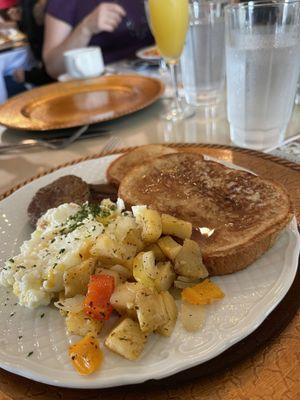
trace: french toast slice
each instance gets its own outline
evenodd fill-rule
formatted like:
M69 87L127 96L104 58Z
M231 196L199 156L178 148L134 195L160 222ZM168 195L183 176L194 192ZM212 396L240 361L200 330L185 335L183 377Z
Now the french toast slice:
M286 190L279 184L244 171L232 169L213 161L206 161L199 153L179 153L166 155L134 168L123 178L119 188L118 195L129 205L145 204L163 213L167 213L191 222L194 228L194 238L199 244L201 248L204 262L211 276L227 274L243 269L253 262L272 246L278 235L290 221L293 215L292 205Z
M132 150L127 152L121 156L111 163L107 171L107 180L114 185L118 186L128 171L132 168L145 162L150 161L155 158L168 154L175 153L177 152L177 150L163 145L155 144L150 145L144 145Z

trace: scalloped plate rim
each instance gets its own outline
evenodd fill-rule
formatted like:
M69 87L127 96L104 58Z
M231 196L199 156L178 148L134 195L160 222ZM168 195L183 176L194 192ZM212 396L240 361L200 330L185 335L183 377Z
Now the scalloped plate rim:
M293 264L292 269L289 275L285 275L285 286L280 288L276 298L270 298L267 302L267 307L252 323L247 325L243 330L239 329L231 339L223 342L222 346L213 349L210 354L203 358L200 362L197 359L191 360L187 358L186 361L164 370L152 371L152 373L144 372L134 376L132 370L135 366L129 368L129 372L124 374L116 382L116 377L110 376L105 383L101 382L96 379L92 381L92 376L85 380L79 380L76 382L77 375L70 379L57 379L49 378L42 373L37 373L30 368L30 364L37 365L29 360L20 359L19 357L8 355L13 361L3 360L1 352L0 355L0 367L8 371L33 380L43 383L62 387L75 388L103 388L114 387L131 384L137 384L142 383L151 379L161 379L203 363L217 356L253 332L264 320L283 298L288 291L293 282L297 271L298 259L298 254L300 246L300 241L295 216L288 229L296 242L293 247ZM51 176L73 168L79 164L92 162L100 159L92 159L77 164L62 168L35 180L22 187L0 202L0 206L14 196L18 196L18 192L23 190L32 189L37 185L41 186L44 180L48 180ZM100 157L101 161L116 158L118 155ZM233 164L226 162L223 164L235 166L235 168L244 169ZM255 309L262 301L266 302L263 297L256 305ZM158 366L166 360L161 360L154 365ZM287 246L292 246L290 239ZM42 365L42 369L49 369ZM142 371L145 367L141 367Z

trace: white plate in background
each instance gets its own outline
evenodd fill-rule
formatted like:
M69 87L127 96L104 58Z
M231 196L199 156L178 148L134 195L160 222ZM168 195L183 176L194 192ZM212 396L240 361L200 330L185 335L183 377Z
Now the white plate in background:
M136 52L136 56L141 59L143 60L154 61L158 61L162 59L161 55L157 53L157 46L151 46L143 48ZM151 53L153 50L155 53L156 54Z

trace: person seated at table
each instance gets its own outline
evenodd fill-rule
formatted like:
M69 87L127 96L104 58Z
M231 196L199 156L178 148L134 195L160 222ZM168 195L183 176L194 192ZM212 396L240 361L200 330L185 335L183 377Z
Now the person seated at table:
M21 30L26 34L33 55L36 61L36 65L29 70L17 69L13 75L17 83L28 83L37 86L52 82L52 80L47 74L42 61L42 52L44 32L45 6L46 7L47 0L21 0L22 19L20 26Z
M29 69L24 69L24 67L20 67L14 70L11 75L5 76L5 80L8 97L15 95L27 90L27 87L34 86L38 86L52 82L52 78L48 76L42 62L42 53L45 9L47 0L21 0L20 6L21 10L21 18L19 25L20 30L25 33L29 43L31 52L34 58L33 66Z
M149 29L144 9L144 4L142 0L119 0L119 2L110 2L99 0L49 0L46 12L45 27L45 34L43 54L44 62L48 72L52 77L56 78L61 74L65 72L63 57L64 52L68 50L93 45L97 45L101 47L105 63L113 62L124 58L132 57L138 49L153 43L153 38Z
M21 17L19 4L19 0L0 0L0 29L18 28L18 22L20 21Z

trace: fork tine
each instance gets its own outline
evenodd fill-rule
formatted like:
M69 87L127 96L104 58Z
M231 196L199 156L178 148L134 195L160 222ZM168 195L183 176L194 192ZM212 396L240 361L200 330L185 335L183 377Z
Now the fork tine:
M116 136L112 136L106 143L103 147L101 151L105 153L108 152L115 150L118 147L120 147L121 140L117 137Z

